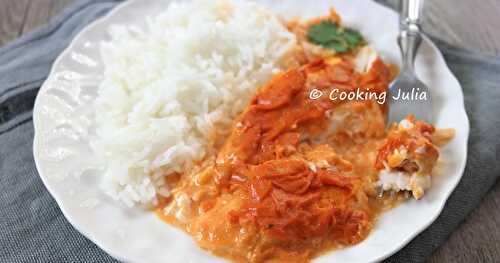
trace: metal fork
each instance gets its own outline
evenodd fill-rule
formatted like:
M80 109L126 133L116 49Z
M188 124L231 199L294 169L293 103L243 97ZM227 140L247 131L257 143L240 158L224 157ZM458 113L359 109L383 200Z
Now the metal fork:
M420 29L420 24L421 12L424 0L400 0L401 9L400 20L400 32L398 38L398 43L401 51L402 59L402 66L400 75L389 85L389 109L388 124L400 121L408 115L412 114L418 119L432 124L432 106L431 95L428 87L418 79L415 73L414 64L415 57L422 40ZM417 98L413 98L408 100L404 100L412 95L418 94ZM409 95L406 97L402 96Z

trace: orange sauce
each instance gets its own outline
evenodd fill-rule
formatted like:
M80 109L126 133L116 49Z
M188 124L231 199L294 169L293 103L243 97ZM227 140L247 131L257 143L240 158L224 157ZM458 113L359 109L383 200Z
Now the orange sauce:
M391 77L390 69L380 60L376 60L370 70L365 73L356 72L354 64L348 60L336 58L327 60L320 60L275 76L270 82L259 90L243 113L235 120L232 131L215 159L209 160L198 171L181 175L179 179L171 182L172 197L163 201L156 213L165 221L183 229L193 237L201 247L217 255L239 262L307 262L314 257L330 250L359 243L369 234L378 215L405 198L402 194L379 198L373 187L377 172L374 164L385 137L385 125L386 105L380 105L373 101L334 101L325 96L315 100L308 98L312 89L317 89L328 95L334 87L344 92L358 89L385 92ZM346 116L333 126L332 116Z

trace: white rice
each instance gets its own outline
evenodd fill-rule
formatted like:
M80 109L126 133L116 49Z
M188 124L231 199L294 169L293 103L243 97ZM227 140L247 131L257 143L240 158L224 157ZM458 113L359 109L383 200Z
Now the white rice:
M279 70L279 61L296 43L296 39L271 12L256 4L241 1L219 0L203 0L170 4L165 11L154 17L147 18L147 28L143 29L133 26L115 26L110 31L112 41L101 44L101 52L105 67L104 77L96 102L96 122L98 139L91 144L96 153L104 153L102 157L107 167L102 187L110 196L130 206L138 204L150 205L155 204L158 195L168 196L169 192L164 183L164 175L187 170L196 162L211 154L217 138L223 138L227 133L233 119L246 105L253 92Z

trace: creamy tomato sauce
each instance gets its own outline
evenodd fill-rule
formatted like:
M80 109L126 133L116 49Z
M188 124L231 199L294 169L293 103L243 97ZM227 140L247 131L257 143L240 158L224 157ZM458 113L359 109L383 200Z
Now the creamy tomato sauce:
M361 89L379 93L385 91L391 78L390 69L378 58L367 72L357 72L352 60L337 57L317 61L275 76L269 83L258 91L251 103L235 122L231 133L215 159L209 160L197 171L178 176L178 180L171 180L172 197L163 201L157 210L158 215L167 222L182 228L191 235L201 247L217 255L239 262L306 262L325 251L358 243L367 237L380 213L406 197L402 195L387 195L379 197L373 182L378 179L375 165L377 150L384 144L386 106L370 100L356 101L331 101L327 95L313 101L308 95L313 88L327 94L334 88L346 91Z
M452 130L435 130L432 126L408 117L405 121L385 130L387 105L374 98L359 100L332 100L329 95L335 89L337 93L363 91L380 95L386 92L389 83L397 73L397 67L385 65L378 57L371 61L370 49L359 48L341 55L307 42L308 27L326 20L341 25L340 18L333 9L329 16L302 23L293 20L286 25L297 37L299 44L282 62L284 68L293 68L277 75L259 89L243 113L235 120L230 134L216 155L188 173L166 176L172 195L162 201L156 210L161 219L184 230L192 236L200 246L216 255L238 262L306 262L325 252L358 243L366 238L381 213L413 195L418 200L429 186L431 173L439 154L437 146L445 143L454 136ZM318 98L310 99L311 90L321 91L324 95Z

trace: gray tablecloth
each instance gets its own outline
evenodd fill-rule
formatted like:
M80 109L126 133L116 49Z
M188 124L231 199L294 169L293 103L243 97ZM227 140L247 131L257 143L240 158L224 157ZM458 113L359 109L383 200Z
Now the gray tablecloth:
M106 13L117 4L120 0L80 0L44 27L0 49L0 262L115 262L113 259L80 234L65 220L56 203L44 187L35 168L32 153L33 128L32 119L32 107L37 91L47 75L54 60L84 26ZM435 40L445 57L448 64L461 83L465 96L465 102L471 125L467 166L462 180L450 198L443 212L433 225L426 230L399 252L386 261L391 262L421 262L433 252L479 203L482 197L495 182L500 173L500 69L500 59L464 50L457 49Z

